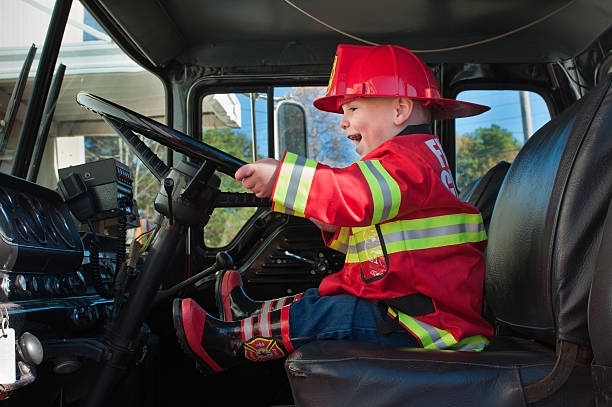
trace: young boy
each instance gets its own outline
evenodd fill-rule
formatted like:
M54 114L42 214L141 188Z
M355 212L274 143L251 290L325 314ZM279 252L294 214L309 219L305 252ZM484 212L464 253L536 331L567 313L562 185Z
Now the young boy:
M245 360L258 361L281 358L306 342L324 339L347 339L430 349L482 350L493 335L492 328L481 315L486 237L481 216L477 209L459 199L447 160L440 144L430 127L431 121L481 114L489 107L440 97L438 86L429 68L406 48L388 45L372 46L338 45L326 96L315 100L314 105L320 110L343 114L340 124L362 159L346 168L334 168L286 151L281 161L269 158L244 165L236 171L235 178L260 198L269 197L273 203L271 210L311 219L322 230L326 245L347 254L341 271L323 278L318 288L312 288L275 306L270 302L254 303L244 295L239 275L235 271L221 278L222 314L230 321L222 321L211 316L192 299L175 299L173 307L174 321L180 343L206 372L219 372Z

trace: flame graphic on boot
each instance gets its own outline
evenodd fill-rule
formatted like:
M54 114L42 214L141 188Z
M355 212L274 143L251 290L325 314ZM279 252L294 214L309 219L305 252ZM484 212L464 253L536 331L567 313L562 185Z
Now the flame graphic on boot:
M281 358L285 356L285 353L275 339L256 337L244 344L245 358L254 362L258 362Z

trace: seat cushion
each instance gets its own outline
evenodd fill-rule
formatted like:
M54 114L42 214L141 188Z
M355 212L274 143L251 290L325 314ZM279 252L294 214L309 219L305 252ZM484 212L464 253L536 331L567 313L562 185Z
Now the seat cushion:
M392 347L375 344L346 341L317 341L302 346L287 358L285 365L296 406L397 406L401 405L458 406L509 406L513 407L526 405L523 394L522 386L535 382L550 372L555 362L554 350L530 341L506 337L492 342L488 349L482 352L440 351L431 351L420 349ZM537 406L586 406L593 405L592 395L583 377L588 376L589 365L577 367L564 388L552 397L538 403Z

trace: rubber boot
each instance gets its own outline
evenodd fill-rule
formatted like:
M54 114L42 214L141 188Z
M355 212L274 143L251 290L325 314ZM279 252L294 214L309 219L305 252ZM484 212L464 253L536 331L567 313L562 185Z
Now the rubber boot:
M232 322L221 321L211 316L191 298L183 299L176 298L173 303L173 320L179 342L185 352L196 360L197 365L203 374L212 374L220 372L245 362L258 362L282 358L294 350L289 333L289 306L270 312Z
M302 297L303 293L292 296L288 296L277 299L262 301L253 300L248 296L244 290L240 273L234 270L222 270L217 275L215 290L217 305L219 312L219 318L224 321L236 321L263 312L267 312L279 309L286 305L293 303Z

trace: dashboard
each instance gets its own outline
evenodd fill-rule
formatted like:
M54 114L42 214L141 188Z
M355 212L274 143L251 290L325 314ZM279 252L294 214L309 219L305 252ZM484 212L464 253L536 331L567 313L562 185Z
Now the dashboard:
M78 180L77 209L82 208L84 202L91 206L84 212L89 219L77 219L71 206L76 196L65 196L66 191L59 183L56 191L8 174L0 174L0 312L3 329L11 328L16 338L15 370L17 374L16 381L10 386L2 385L10 390L29 384L34 380L35 366L44 359L49 361L55 373L70 373L81 368L77 356L87 353L94 360L102 356L101 348L87 343L88 338L100 337L107 322L112 318L114 298L113 283L119 265L125 260L126 252L125 230L131 226L124 215L137 211L132 205L130 170L118 162L105 160L66 169L59 174L72 180ZM111 235L97 233L92 220L114 223L119 233ZM88 196L89 201L83 201L83 196ZM128 217L132 224L135 216ZM110 218L123 218L122 222ZM5 355L0 355L5 364Z

